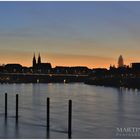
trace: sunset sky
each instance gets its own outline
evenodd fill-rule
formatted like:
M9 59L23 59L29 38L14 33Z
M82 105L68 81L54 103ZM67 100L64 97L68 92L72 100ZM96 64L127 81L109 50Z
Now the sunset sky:
M0 2L0 64L13 63L20 63L25 66L32 66L32 61L33 53L35 52L37 57L38 52L40 52L42 57L42 62L50 62L53 67L57 65L66 66L88 66L89 68L100 67L104 67L108 68L112 64L117 65L117 60L120 54L123 55L125 64L129 65L132 62L140 62L140 2Z

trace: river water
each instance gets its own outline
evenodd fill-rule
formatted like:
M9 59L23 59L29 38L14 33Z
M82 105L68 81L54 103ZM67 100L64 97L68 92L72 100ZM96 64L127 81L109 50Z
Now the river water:
M91 85L87 85L80 83L76 83L72 84L1 84L0 87L0 138L34 138L32 139L41 138L68 138L67 130L68 108L68 100L72 98L73 107L72 134L72 138L93 138L140 138L140 133L134 133L137 131L131 131L128 135L128 132L123 132L124 128L129 129L134 128L140 130L140 91L136 90L129 89L125 89L95 86ZM50 97L50 132L48 135L46 132L46 98ZM19 94L19 120L17 125L15 122L15 98L16 94ZM4 114L4 94L6 91L8 94L8 117L9 118L5 119Z

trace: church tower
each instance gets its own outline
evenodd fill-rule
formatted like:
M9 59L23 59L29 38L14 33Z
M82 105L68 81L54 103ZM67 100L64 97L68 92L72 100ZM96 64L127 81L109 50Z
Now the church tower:
M39 52L38 59L38 64L41 64L41 57Z
M35 53L34 54L32 64L33 68L34 67L36 66L36 62Z

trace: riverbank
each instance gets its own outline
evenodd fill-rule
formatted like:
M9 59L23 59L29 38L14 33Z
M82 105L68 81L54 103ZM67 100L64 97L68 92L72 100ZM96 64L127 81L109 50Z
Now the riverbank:
M79 82L84 83L90 85L95 85L111 87L123 87L132 88L136 88L140 89L140 77L134 77L128 76L123 77L119 75L115 76L105 76L101 75L100 77L98 76L81 75L63 74L34 74L14 73L1 73L0 76L0 83L74 83Z
M4 73L0 74L0 83L63 83L80 82L84 82L88 79L88 75L80 75L64 74L32 74L16 73Z
M110 87L122 87L131 88L135 88L140 89L140 78L138 77L132 77L134 78L130 77L132 78L128 77L130 78L126 77L128 78L112 77L114 78L91 78L87 79L84 83L86 84L93 85L105 86Z

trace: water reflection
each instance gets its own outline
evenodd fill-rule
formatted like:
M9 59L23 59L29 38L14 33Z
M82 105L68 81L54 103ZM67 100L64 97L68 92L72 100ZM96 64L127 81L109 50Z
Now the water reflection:
M46 138L49 139L50 137L50 131L46 126Z
M15 122L15 137L18 139L20 135L19 134L19 123L16 119Z
M0 116L3 118L0 122L0 137L9 138L68 138L67 132L62 131L67 129L67 103L68 99L72 99L74 104L73 109L73 121L72 138L116 138L114 134L111 129L118 127L116 126L123 127L127 126L131 127L134 126L139 127L140 117L139 119L140 113L139 107L140 105L140 91L136 89L132 90L133 89L121 88L120 89L114 88L109 88L97 86L90 86L82 84L66 84L68 85L60 84L48 84L50 85L42 84L25 84L8 85L0 85L0 93L4 93L6 89L8 94L10 93L8 100L8 115L13 117L4 118L4 116L4 114ZM49 96L51 99L51 110L50 114L51 118L51 127L50 131L47 131L46 122L46 98ZM20 113L20 118L17 124L16 122L15 115L15 92L22 93L19 97ZM0 98L0 110L3 111L4 105L3 98Z
M41 88L40 90L40 84L32 84L32 94L33 102L36 103L36 101L40 101L40 92Z
M125 118L123 117L125 113L124 104L125 104L124 101L125 103L124 96L124 89L122 88L118 88L117 91L118 92L117 96L118 94L117 99L117 106L118 108L116 114L118 116L116 116L118 120L118 125L123 125L124 121L125 123Z
M5 117L4 120L4 137L7 138L7 117Z
M40 92L41 88L40 90L40 84L33 84L32 87L32 106L34 109L33 114L34 116L39 115L41 108L41 97L39 96L41 96ZM38 111L38 114L35 112Z

